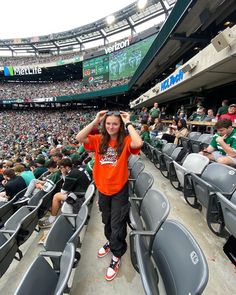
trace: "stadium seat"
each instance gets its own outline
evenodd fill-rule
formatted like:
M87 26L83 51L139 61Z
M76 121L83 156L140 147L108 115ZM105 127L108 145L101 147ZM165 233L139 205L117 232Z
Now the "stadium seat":
M193 140L198 140L198 139L201 135L201 133L200 132L192 131L194 132L190 132L187 137L182 137L180 138L181 146L186 149L190 153L192 152L191 147L190 141Z
M19 250L17 240L17 234L20 228L20 224L15 230L0 230L0 278L4 274L10 265L14 258L19 261L22 257L23 256L21 251ZM19 257L15 256L17 252Z
M64 249L67 243L73 243L75 247L75 252L78 245L80 232L85 224L88 217L88 209L87 205L83 205L78 214L60 214L51 228L44 243L44 247L46 251L56 251L63 252ZM57 258L53 257L51 259L55 269L59 269L59 262ZM80 257L80 253L76 252L75 257L78 264ZM72 224L71 219L75 220Z
M216 193L219 203L220 201L221 208L223 215L223 221L224 225L230 234L234 236L236 239L236 192L234 192L230 200L219 192Z
M152 295L166 294L171 295L189 294L193 295L202 294L208 282L208 266L203 252L194 238L188 230L180 223L174 220L166 220L156 234L150 251L145 239L145 237L137 233L134 240L134 246L136 250L137 258L137 262L145 294ZM163 286L159 283L163 281Z
M149 172L143 171L139 174L139 175L134 185L134 189L132 193L130 194L130 198L135 198L135 201L137 201L140 207L143 199L150 188L152 187L154 180L153 176Z
M194 153L198 153L204 148L208 146L211 141L213 137L213 135L211 134L203 133L205 134L201 134L200 136L197 140L193 139L190 139L191 151Z
M3 229L4 230L16 231L16 230L19 226L19 230L17 232L17 237L16 235L18 246L19 246L25 242L30 236L35 229L38 223L38 211L42 202L41 200L37 206L23 206L16 211L5 223Z
M129 182L129 188L132 192L133 191L135 182L137 179L140 173L144 170L145 166L143 162L140 160L136 161L135 163L130 171L129 180L128 178Z
M193 191L191 190L193 189L190 177L190 172L192 172L198 175L202 175L201 174L205 168L209 163L209 159L203 155L197 154L191 153L193 154L188 154L186 158L184 160L182 166L181 164L174 161L172 163L174 167L174 174L172 171L170 174L170 181L171 183L175 188L183 190L184 194L188 196L188 197L192 196ZM177 179L177 183L176 185L176 181Z
M163 153L160 157L160 171L163 176L167 178L169 178L170 167L170 163L178 158L178 156L183 149L183 147L176 147L172 153L170 154L172 155L166 154L168 153Z
M199 205L194 207L200 209L203 207L207 208L206 217L207 223L212 232L213 232L217 235L221 235L223 231L224 225L221 210L216 196L216 192L220 192L229 199L231 198L235 190L236 186L236 169L226 165L217 163L210 163L203 172L200 177L191 172L191 178L193 183L195 195L195 204ZM191 205L186 196L185 197L186 201Z
M176 144L170 143L166 143L161 150L159 150L155 149L153 152L153 162L156 168L160 169L161 161L160 163L161 158L160 158L162 154L166 154L171 155L171 154L174 150L176 148Z
M12 199L7 202L2 202L0 208L0 227L2 227L5 222L11 217L16 209L15 205L14 207L14 202L16 201L23 196L27 188L24 189L16 194Z
M74 261L75 248L73 243L68 243L65 248L64 253L58 252L44 253L36 258L25 275L22 281L16 291L14 295L24 295L29 294L40 295L44 294L45 295L62 295L66 288L68 292L68 281L70 277L71 272ZM60 260L60 265L59 269L55 270L47 261L43 256L48 257L58 257Z
M131 226L133 230L130 234L130 247L131 257L132 263L136 270L138 271L136 260L136 256L134 246L134 237L136 233L138 233L147 237L147 241L149 249L151 249L153 240L156 233L159 229L162 224L167 217L169 213L170 209L169 201L162 192L156 189L151 188L144 197L139 209L135 199L135 198L130 200L131 206L130 214L130 218Z
M137 161L141 158L139 156L135 155L130 155L129 159L128 160L128 169L131 170L136 161Z

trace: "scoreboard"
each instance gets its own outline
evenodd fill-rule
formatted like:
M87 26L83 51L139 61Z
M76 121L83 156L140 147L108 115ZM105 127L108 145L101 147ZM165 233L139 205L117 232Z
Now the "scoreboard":
M109 56L107 55L103 55L103 56L84 61L83 64L83 82L86 84L91 84L98 83L104 81L108 81L109 79Z

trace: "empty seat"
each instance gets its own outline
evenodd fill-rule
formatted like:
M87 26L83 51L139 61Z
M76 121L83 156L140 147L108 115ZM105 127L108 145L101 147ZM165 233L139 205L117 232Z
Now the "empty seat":
M137 160L138 161L140 158L139 156L135 155L130 155L129 159L128 160L128 167L130 171Z
M138 199L138 204L141 205L141 203L144 197L150 188L152 187L154 180L153 176L149 172L143 171L139 174L139 175L135 183L133 192L130 193L130 198L135 197L137 201Z
M151 250L153 239L156 233L159 229L162 224L169 214L170 208L169 202L165 195L160 191L153 188L148 191L143 200L139 208L136 202L136 199L134 198L130 200L131 205L130 216L130 220L133 231L130 234L130 243L131 257L132 263L136 270L138 271L136 260L135 250L133 246L133 239L136 233L142 234L146 236L149 247Z
M137 255L137 262L145 294L150 295L157 295L161 294L159 284L160 280L159 276L161 276L165 290L164 294L173 295L191 294L192 295L202 294L208 282L208 266L203 252L194 238L188 230L180 223L174 220L166 220L156 234L150 251L145 241L145 237L137 233L135 236L134 245Z
M28 294L41 295L62 295L67 287L67 284L71 273L74 260L74 246L72 243L68 243L63 253L58 252L54 253L43 253L38 257L37 257L28 270L19 286L16 291L14 295L24 295ZM42 255L50 257L57 256L60 260L60 265L59 270L55 270L47 261Z
M50 230L44 243L44 247L46 251L58 251L62 252L68 242L73 243L76 249L78 245L79 237L80 233L82 229L85 224L88 217L88 209L87 205L83 205L78 214L63 214L59 215ZM52 257L51 259L56 270L59 266L59 262L57 258ZM80 256L79 252L76 252L76 259L78 263ZM70 222L73 218L74 222Z
M220 202L223 215L223 223L226 228L230 234L234 236L236 239L236 192L234 192L230 200L225 197L225 196L218 192L219 193L216 193L219 203Z
M201 133L200 132L192 131L194 132L190 132L187 137L182 137L180 138L181 144L182 148L183 147L191 153L192 152L191 147L190 140L197 140L201 135Z
M166 154L171 155L171 154L174 150L176 148L176 144L170 143L166 143L161 150L159 150L155 149L153 152L153 162L156 168L160 169L160 158L162 154Z
M1 206L0 207L0 227L11 217L17 208L14 206L14 202L16 201L23 196L27 188L24 189L16 194L12 199L7 202L2 202Z
M172 153L171 154L171 155L164 153L160 156L160 171L163 176L167 178L169 177L170 167L170 163L178 158L178 156L183 149L183 147L176 147Z
M217 235L221 235L224 225L222 222L221 210L220 210L216 195L216 192L220 192L229 199L231 198L236 188L236 169L226 165L217 163L210 163L203 172L200 177L192 173L191 174L191 178L194 186L195 198L195 202L201 210L201 205L207 209L206 216L207 223L210 229ZM191 205L188 201L188 197L185 196L186 201Z
M203 133L205 134L201 134L197 140L196 139L192 139L190 140L191 150L194 153L198 153L204 148L208 146L211 141L213 137L213 135L211 134Z
M138 160L138 162L137 160L130 171L129 180L129 188L132 192L134 187L135 182L137 179L140 173L144 170L145 166L143 162L140 160Z
M22 252L18 249L18 245L16 237L20 226L14 230L0 230L0 278L5 273L14 258L18 260L22 259ZM16 255L17 251L19 256L18 258Z
M182 165L180 164L175 161L171 162L173 163L175 173L170 173L170 181L172 185L176 188L179 188L183 190L184 194L188 196L188 197L192 196L192 185L191 180L189 176L191 172L195 174L200 175L209 163L209 159L206 157L200 154L196 154L192 153L193 154L188 154L184 161ZM176 181L177 179L177 183L176 185Z

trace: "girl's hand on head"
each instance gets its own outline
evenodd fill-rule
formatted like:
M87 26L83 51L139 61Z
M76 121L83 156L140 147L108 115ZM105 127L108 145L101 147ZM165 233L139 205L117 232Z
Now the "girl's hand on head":
M105 118L106 114L108 111L109 110L103 110L99 112L98 112L96 116L94 121L98 124Z
M125 125L127 122L130 122L130 114L128 112L120 111L120 114L122 119Z

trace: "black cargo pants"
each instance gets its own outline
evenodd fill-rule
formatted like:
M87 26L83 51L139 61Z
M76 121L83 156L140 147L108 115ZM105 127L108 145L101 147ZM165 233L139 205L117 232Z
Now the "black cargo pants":
M109 196L103 194L99 192L99 207L102 213L102 221L104 224L104 233L106 237L109 242L112 253L117 257L121 257L126 252L127 248L126 238L127 234L127 222L129 217L129 213L130 205L128 198L129 198L128 193L128 183L126 183L122 190L116 194Z

